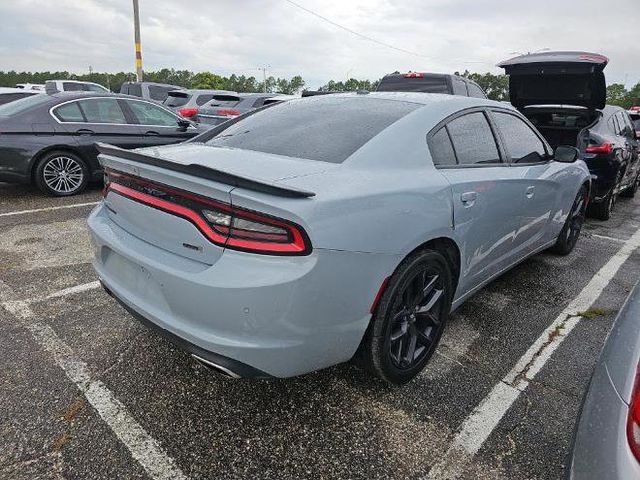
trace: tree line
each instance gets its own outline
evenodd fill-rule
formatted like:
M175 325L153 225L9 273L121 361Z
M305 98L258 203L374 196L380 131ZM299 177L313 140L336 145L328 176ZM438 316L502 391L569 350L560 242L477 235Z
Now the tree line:
M296 94L306 88L306 81L299 75L288 78L268 76L265 81L258 80L255 76L235 75L225 76L209 72L195 73L187 70L164 69L156 71L144 71L145 81L171 84L187 88L228 90L238 92L256 92L265 91L271 93ZM112 91L119 92L123 83L135 80L135 75L131 72L105 73L96 72L79 75L64 71L28 72L0 71L0 86L11 87L19 83L43 83L49 79L89 81L103 85ZM470 79L477 83L486 93L490 99L501 101L509 101L508 87L509 83L507 75L497 75L490 73L478 73L466 71L454 73ZM607 103L625 108L640 104L640 81L630 89L621 84L615 83L607 86ZM338 91L375 90L380 80L372 80L351 78L345 81L337 81L331 80L317 89L323 91Z

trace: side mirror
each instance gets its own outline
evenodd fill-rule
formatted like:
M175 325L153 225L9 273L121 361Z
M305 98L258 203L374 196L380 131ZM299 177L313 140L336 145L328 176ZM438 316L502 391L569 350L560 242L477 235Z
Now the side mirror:
M576 161L579 157L579 151L576 147L570 146L561 145L556 148L554 152L554 159L559 162L566 163L572 163Z
M192 123L188 120L184 119L178 119L177 121L178 127L182 130L186 130L191 124Z

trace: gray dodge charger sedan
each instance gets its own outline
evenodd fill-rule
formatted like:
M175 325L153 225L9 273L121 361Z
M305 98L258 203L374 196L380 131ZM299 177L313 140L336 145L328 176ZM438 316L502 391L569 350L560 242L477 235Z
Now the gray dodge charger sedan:
M528 256L549 248L567 255L577 243L591 186L589 172L573 147L558 147L554 152L535 128L514 108L484 99L434 94L361 92L303 98L253 112L225 123L183 144L126 151L109 145L99 145L106 183L104 201L90 214L89 223L95 248L94 266L106 290L140 320L172 339L205 365L234 377L288 377L354 359L390 384L407 382L421 371L437 346L450 312L481 287Z

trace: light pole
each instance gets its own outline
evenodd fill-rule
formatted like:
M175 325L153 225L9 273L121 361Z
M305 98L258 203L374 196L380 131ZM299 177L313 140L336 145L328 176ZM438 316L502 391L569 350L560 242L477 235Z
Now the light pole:
M137 80L139 82L143 82L142 56L141 51L140 26L139 15L139 7L138 0L133 0L134 20L134 30L135 52L135 60Z

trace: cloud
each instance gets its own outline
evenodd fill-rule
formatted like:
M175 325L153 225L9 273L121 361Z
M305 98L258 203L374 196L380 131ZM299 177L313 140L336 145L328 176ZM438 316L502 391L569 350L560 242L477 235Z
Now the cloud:
M173 0L140 0L144 65L147 70L170 68L259 75L258 66L269 65L269 73L275 76L302 75L313 88L331 79L351 77L376 79L393 70L455 71L462 70L500 72L494 65L515 51L525 52L545 48L557 50L583 50L604 53L612 59L606 71L608 80L632 84L640 81L640 43L636 39L638 0L619 0L614 8L604 10L600 0L538 0L534 2L516 2L508 0L367 0L326 0L322 2L295 1L338 23L381 41L419 54L411 55L380 46L338 28L282 0L192 0L188 2ZM0 31L0 70L64 70L86 72L90 64L95 71L130 71L134 69L132 9L130 0L24 0L0 4L3 27Z

